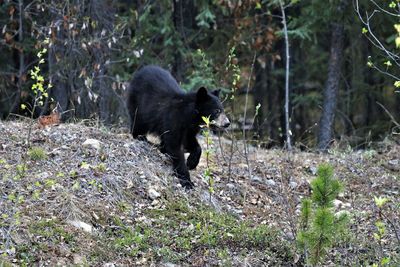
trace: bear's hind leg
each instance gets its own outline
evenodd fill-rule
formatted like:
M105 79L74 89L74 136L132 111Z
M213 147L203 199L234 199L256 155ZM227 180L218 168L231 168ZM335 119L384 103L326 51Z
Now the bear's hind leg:
M131 125L131 133L133 138L138 139L143 141L147 141L146 134L147 134L147 130L146 126L138 121L133 121Z

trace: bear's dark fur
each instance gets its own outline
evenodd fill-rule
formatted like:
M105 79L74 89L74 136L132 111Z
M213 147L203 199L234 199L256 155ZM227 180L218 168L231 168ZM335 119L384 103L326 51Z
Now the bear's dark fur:
M223 107L218 97L220 90L216 90L210 93L203 87L196 92L186 93L181 89L176 81L169 72L157 66L146 66L136 72L129 86L127 104L131 121L131 133L134 138L138 138L149 133L157 134L161 139L161 143L160 147L162 152L170 156L173 162L173 168L182 185L187 188L191 188L194 184L191 182L188 169L193 169L198 165L201 154L201 149L196 139L202 123L202 116L210 117L218 127L225 127L229 126L229 121L223 112ZM190 153L186 163L184 156L185 151Z

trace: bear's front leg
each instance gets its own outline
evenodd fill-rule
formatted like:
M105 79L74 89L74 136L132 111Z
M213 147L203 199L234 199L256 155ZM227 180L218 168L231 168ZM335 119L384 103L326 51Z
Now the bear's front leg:
M194 186L190 179L190 175L187 167L185 163L185 160L183 150L179 152L170 154L168 153L171 157L173 161L173 164L174 170L181 184L184 188L190 189Z
M185 159L183 151L179 143L175 141L173 139L171 140L163 140L165 151L166 149L166 154L170 156L173 162L173 169L181 184L184 188L189 189L193 188L194 184L192 183L190 179L190 175L187 167L185 163Z
M197 141L195 136L188 136L186 140L185 148L190 154L187 160L186 164L189 169L190 170L195 169L199 163L202 151L200 146Z

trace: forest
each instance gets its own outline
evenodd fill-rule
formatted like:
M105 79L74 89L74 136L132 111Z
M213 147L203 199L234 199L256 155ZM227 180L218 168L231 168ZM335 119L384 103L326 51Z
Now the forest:
M268 147L283 146L287 140L286 134L290 132L292 143L303 148L323 148L334 141L358 148L367 146L372 141L382 140L397 129L400 113L400 97L395 83L398 79L398 60L396 39L399 34L396 27L397 7L390 7L388 2L364 1L293 1L286 3L278 1L248 1L12 1L2 1L0 17L2 31L0 69L0 115L4 119L17 114L26 115L20 104L33 103L32 82L29 72L38 61L36 54L46 38L50 40L41 70L44 76L53 86L48 92L50 97L36 111L35 117L49 113L56 105L62 114L62 120L95 118L105 124L126 124L127 115L124 106L126 86L135 71L143 65L156 64L168 69L187 91L201 86L223 89L229 111L237 129L250 129L253 137ZM286 74L288 74L288 124L286 124L285 106ZM288 51L286 51L285 30L288 40ZM281 15L285 13L285 29ZM253 116L259 104L257 116ZM285 62L290 63L288 70ZM246 94L249 101L245 104Z
M364 0L69 0L0 0L0 266L361 266L397 266L400 262L400 1ZM168 157L151 144L133 139L129 132L130 120L126 103L129 85L134 74L146 65L157 65L169 71L185 92L194 92L203 86L209 90L220 89L220 98L231 126L223 130L212 129L206 122L198 138L203 153L196 169L190 172L195 188L187 191L178 184Z

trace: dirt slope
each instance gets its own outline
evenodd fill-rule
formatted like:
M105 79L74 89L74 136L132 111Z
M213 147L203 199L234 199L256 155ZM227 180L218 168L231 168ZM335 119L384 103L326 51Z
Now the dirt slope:
M211 165L215 182L214 192L210 198L207 183L204 179L205 161L204 157L195 171L191 172L196 189L189 192L182 189L172 174L170 161L154 147L144 142L133 140L124 130L112 131L104 128L79 124L63 124L42 129L34 126L31 138L33 146L40 148L28 153L25 145L29 124L25 122L0 122L0 255L0 265L42 265L133 266L185 265L282 266L303 265L304 258L295 245L300 199L310 194L309 182L313 179L319 163L328 162L334 166L336 176L345 183L345 191L335 202L336 211L347 210L352 214L351 233L348 240L329 252L324 265L373 264L379 258L390 257L393 263L398 262L400 253L395 231L399 231L400 146L394 141L382 142L375 150L342 152L334 150L327 154L300 152L289 153L279 150L264 150L250 147L246 161L243 144L239 142L233 144L227 139L214 137ZM387 229L381 245L373 236L378 215L373 196L387 197L389 201L386 207ZM200 137L201 144L204 149L204 139Z

